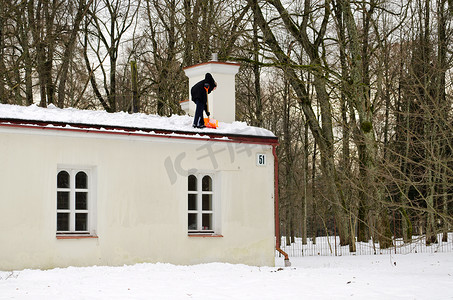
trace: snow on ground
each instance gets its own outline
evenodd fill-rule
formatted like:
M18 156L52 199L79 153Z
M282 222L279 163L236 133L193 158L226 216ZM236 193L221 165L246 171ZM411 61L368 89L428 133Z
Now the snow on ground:
M60 109L53 105L49 105L48 108L41 108L36 105L24 106L0 104L0 118L9 118L27 120L50 122L78 123L96 125L115 126L174 131L181 131L199 133L210 133L235 134L272 137L275 136L271 131L261 128L249 126L244 122L237 122L229 123L219 122L219 127L216 129L196 129L192 127L193 117L176 115L169 117L139 113L130 114L125 112L109 113L99 110L81 110L73 108Z
M26 270L10 272L0 272L0 299L163 299L368 299L453 299L453 253L426 253L422 254L362 256L317 257L291 258L292 267L284 268L282 259L276 258L276 267L255 267L218 263L205 264L190 266L179 266L168 264L142 264L120 267L100 267L70 268L46 270Z

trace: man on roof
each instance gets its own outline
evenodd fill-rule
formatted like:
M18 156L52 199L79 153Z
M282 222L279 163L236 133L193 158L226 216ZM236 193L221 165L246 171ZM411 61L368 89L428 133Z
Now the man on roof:
M196 104L196 108L194 120L193 127L198 128L205 128L203 114L204 110L209 118L210 114L207 108L207 104L208 96L217 86L217 84L214 79L210 73L206 73L205 79L200 81L194 85L191 89L191 93L192 99Z

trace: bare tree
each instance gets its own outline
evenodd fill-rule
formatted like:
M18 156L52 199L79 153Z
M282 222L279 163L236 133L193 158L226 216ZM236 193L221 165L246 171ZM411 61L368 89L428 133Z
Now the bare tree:
M158 1L152 0L147 0L145 9L147 23L146 38L149 42L150 46L142 50L149 52L143 55L144 66L150 82L150 89L157 101L157 113L160 115L169 115L180 112L179 101L183 99L182 93L186 93L186 89L183 84L186 82L182 68L182 62L178 59L181 52L181 38L180 25L178 21L180 17L178 3L174 0Z
M85 28L84 49L84 53L87 70L91 77L91 84L97 98L105 110L109 112L113 112L117 111L117 66L121 43L123 38L134 23L138 10L139 1L137 5L131 0L121 0L111 1L97 0L92 2L89 12L90 16L89 25L87 24ZM99 90L94 68L91 65L88 53L89 49L94 52L98 65L101 70L101 74L105 96ZM108 70L105 61L108 57Z
M76 42L80 28L83 18L87 15L89 7L91 6L94 0L88 0L88 3L84 0L80 0L74 5L77 5L76 11L76 15L73 22L72 27L69 31L67 40L64 41L65 46L62 58L62 64L60 70L60 78L58 88L58 106L62 109L64 106L64 102L66 94L66 86L70 64L75 48Z
M304 84L304 80L295 71L294 66L299 65L293 62L289 56L285 54L280 44L273 33L269 24L265 19L260 8L255 11L258 23L263 34L264 40L275 56L277 62L285 72L297 96L317 145L319 146L321 155L321 167L328 197L334 205L334 210L343 244L348 244L351 239L341 192L337 188L337 176L333 148L334 144L332 122L332 110L327 88L328 83L325 68L322 48L330 14L330 8L327 2L324 7L320 22L320 26L314 38L310 38L308 32L312 8L310 1L306 1L301 16L301 22L293 18L278 0L268 1L281 17L286 30L290 33L293 39L302 47L309 58L309 69L313 77L313 85L316 90L316 98L320 105L321 123L317 119L312 104L309 100L307 90Z

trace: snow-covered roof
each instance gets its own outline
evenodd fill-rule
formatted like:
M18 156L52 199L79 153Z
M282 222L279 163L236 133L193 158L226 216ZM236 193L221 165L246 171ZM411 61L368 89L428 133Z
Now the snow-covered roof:
M35 124L65 127L67 126L97 129L123 130L130 132L135 131L164 134L175 134L203 136L226 137L234 136L254 138L277 139L271 131L261 128L249 126L244 122L240 122L226 123L220 122L217 129L206 128L202 129L192 128L193 118L189 116L174 115L170 117L165 117L140 113L131 114L126 112L108 113L106 111L84 110L72 108L61 109L51 104L47 108L43 108L36 105L24 106L0 104L0 123L27 124Z

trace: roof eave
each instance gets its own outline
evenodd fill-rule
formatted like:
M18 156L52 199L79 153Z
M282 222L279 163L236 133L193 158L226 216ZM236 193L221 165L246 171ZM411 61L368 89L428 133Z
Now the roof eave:
M28 120L12 118L0 118L0 126L7 127L15 127L20 128L60 130L97 133L124 135L149 136L170 138L185 139L200 140L200 135L207 138L201 140L211 140L221 142L231 142L270 145L278 145L278 137L274 136L262 136L212 132L171 130L151 128L144 128L108 125L77 123L71 123L54 121Z

